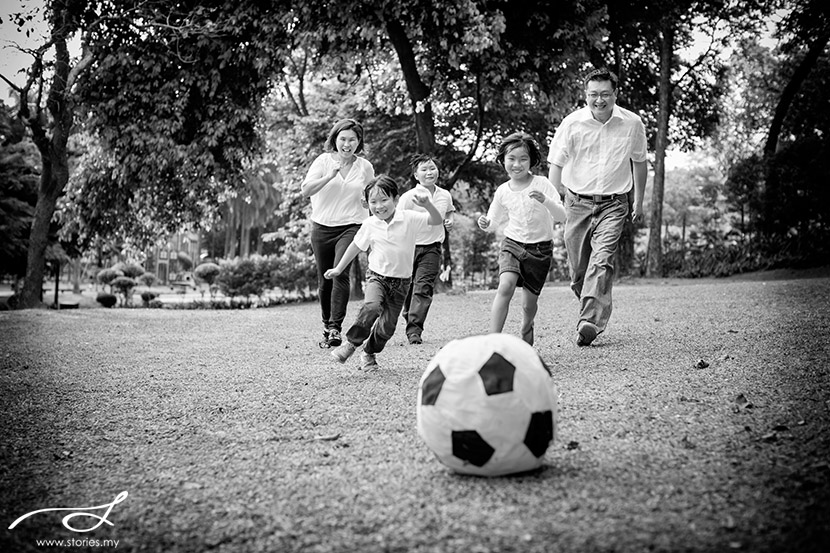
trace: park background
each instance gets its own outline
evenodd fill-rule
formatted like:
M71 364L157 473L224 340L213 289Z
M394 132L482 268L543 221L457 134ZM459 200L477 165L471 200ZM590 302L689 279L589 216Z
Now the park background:
M702 2L450 2L279 2L266 6L255 3L25 2L4 6L3 29L7 65L2 77L10 93L0 116L2 134L0 264L13 306L76 305L102 293L104 305L163 305L172 291L195 292L202 305L265 305L314 295L313 261L308 240L308 206L298 187L333 122L342 117L358 118L367 129L366 155L377 169L412 185L407 161L414 152L432 152L441 164L441 184L454 195L457 223L444 245L445 265L451 267L446 288L486 288L493 284L497 236L476 231L474 221L504 177L494 158L498 140L512 131L527 131L546 147L561 118L584 103L580 77L593 66L608 66L620 76L619 104L642 115L649 135L650 168L644 221L627 225L616 264L619 276L721 276L766 268L815 266L827 259L828 155L828 7L819 1ZM551 281L568 279L560 235ZM362 265L353 266L355 297L361 297Z
M5 289L1 321L2 520L39 508L80 505L104 493L131 492L112 533L128 551L550 551L725 551L824 551L828 542L828 283L829 8L824 1L563 1L159 2L26 2L2 6L4 53L25 50L1 77L9 91L0 114L0 257ZM484 331L490 307L496 237L476 231L473 222L503 178L494 147L507 132L527 131L545 147L562 117L583 104L581 75L602 64L620 75L619 104L642 115L649 134L649 179L644 222L628 226L618 257L615 323L594 348L573 345L574 297L569 293L561 238L541 307L538 349L560 387L563 425L542 472L517 479L471 480L450 476L416 440L413 403L418 377L443 340ZM436 155L458 211L444 251L451 274L435 301L433 336L416 352L399 340L386 351L385 372L374 377L346 367L340 373L316 344L313 264L308 241L308 206L298 186L336 119L354 116L367 128L367 157L379 171L408 182L408 156L419 151ZM15 550L36 550L35 539L72 536L48 517L1 538ZM360 298L361 266L354 266L354 298Z

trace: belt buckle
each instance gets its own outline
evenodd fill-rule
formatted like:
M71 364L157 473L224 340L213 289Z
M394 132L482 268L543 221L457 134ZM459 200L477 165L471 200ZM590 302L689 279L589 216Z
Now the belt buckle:
M605 196L601 195L594 195L592 196L594 203L600 203L604 201L605 201Z

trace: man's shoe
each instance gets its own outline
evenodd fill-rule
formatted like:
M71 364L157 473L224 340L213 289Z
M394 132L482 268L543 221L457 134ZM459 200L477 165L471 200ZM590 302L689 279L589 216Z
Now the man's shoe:
M409 344L416 345L421 344L423 343L422 339L420 335L410 334L412 335L408 335L408 340Z
M347 341L342 344L331 351L331 356L337 359L340 363L344 363L355 353L356 347L351 343Z
M589 322L582 322L578 328L578 332L577 345L581 347L586 346L590 346L597 336L598 334L598 330L597 326Z
M368 353L364 351L361 355L361 369L366 370L373 370L378 368L378 363L377 365L375 354Z
M340 331L336 329L328 329L328 343L330 347L336 347L342 345L342 337Z

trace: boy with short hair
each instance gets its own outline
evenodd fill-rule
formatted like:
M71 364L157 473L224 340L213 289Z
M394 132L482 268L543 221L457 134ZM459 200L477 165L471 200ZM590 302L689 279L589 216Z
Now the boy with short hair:
M432 202L443 218L443 226L432 226L417 235L412 278L403 308L403 317L406 322L406 333L409 344L421 344L425 323L433 298L436 280L441 269L442 257L442 245L445 239L445 228L450 229L453 225L452 214L454 210L452 197L449 191L438 186L439 170L437 159L430 154L416 154L409 163L417 186L402 194L398 203L399 208L423 212L423 208L418 207L412 202L415 196L428 194Z
M415 204L426 209L426 213L395 209L399 194L398 185L394 179L386 175L380 175L368 183L364 190L364 196L371 214L362 224L337 266L325 272L325 278L333 278L342 273L359 252L369 250L368 261L368 276L365 288L365 298L356 319L345 335L345 341L330 354L343 364L362 344L361 369L377 369L375 355L381 351L393 334L410 284L417 233L429 226L442 224L442 216L426 195L419 195L412 199Z

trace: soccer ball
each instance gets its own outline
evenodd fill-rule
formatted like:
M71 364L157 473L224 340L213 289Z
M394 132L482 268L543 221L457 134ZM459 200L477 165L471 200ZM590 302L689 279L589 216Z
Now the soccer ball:
M486 476L497 476L527 471L540 467L547 448L555 438L557 422L557 396L550 372L533 347L515 336L506 334L490 334L449 341L431 360L420 380L417 401L417 428L420 436L441 462L456 472Z

